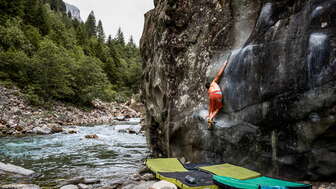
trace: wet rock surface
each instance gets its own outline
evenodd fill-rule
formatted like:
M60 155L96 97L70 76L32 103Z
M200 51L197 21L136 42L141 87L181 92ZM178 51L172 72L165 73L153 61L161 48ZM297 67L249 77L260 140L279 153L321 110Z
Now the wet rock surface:
M0 162L0 170L6 172L17 174L25 176L32 176L35 172L31 170L23 168L24 167L21 167L7 163L4 163Z
M336 2L332 0L266 1L231 0L227 1L217 0L212 1L200 0L175 1L164 0L155 2L155 8L146 14L145 28L141 41L141 51L144 62L143 99L146 109L146 122L151 148L157 157L173 156L178 157L185 157L188 162L228 162L262 172L267 175L296 179L323 180L333 180L336 176L336 116L336 35L336 23L334 17L336 13ZM215 129L211 131L207 130L207 93L204 86L207 81L211 81L222 64L230 56L228 66L220 82L221 89L224 95L224 108L216 119Z

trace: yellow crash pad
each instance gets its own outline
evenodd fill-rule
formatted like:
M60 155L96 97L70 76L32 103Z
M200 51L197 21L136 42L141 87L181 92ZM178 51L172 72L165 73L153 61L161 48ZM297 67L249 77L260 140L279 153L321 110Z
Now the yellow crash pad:
M229 164L219 164L221 165L217 165L200 167L201 170L210 172L211 173L215 174L215 175L228 177L241 180L251 179L254 178L259 177L262 175L259 173L254 171L241 167Z
M162 172L187 172L188 170L184 168L184 167L178 159L174 158L159 158L157 159L148 159L146 160L146 164L149 169L155 173Z

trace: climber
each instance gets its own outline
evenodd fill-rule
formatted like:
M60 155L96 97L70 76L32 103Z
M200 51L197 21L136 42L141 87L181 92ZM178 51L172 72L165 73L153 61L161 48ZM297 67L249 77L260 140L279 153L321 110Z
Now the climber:
M219 112L223 106L222 99L222 93L220 88L218 84L217 84L219 81L227 65L227 61L228 63L227 59L224 64L214 79L211 83L207 82L206 85L207 90L208 88L209 104L208 123L208 128L211 129L212 129L213 125L213 120L214 118Z

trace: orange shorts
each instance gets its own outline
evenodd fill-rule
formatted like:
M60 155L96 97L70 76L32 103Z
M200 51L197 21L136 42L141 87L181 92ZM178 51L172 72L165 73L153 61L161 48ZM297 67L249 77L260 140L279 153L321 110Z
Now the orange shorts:
M222 95L220 94L210 94L209 97L209 101L210 101L209 105L210 105L209 109L210 113L211 113L217 110L217 109L221 109L223 106L222 99Z

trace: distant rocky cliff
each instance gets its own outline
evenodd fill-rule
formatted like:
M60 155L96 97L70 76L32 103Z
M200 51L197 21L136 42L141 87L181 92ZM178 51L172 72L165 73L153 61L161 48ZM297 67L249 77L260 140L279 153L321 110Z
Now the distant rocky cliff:
M141 52L144 60L143 97L147 111L148 139L155 155L181 157L193 162L228 162L254 169L265 174L295 178L316 179L331 179L336 177L336 21L336 1L332 0L171 0L154 0L155 8L146 14L145 26L141 42ZM207 130L207 94L204 84L211 80L225 60L231 54L229 64L220 82L224 97L224 108L217 118L216 128L211 131Z
M68 13L70 12L73 19L75 19L79 21L82 21L80 14L80 9L73 5L66 3L65 2L66 8L66 12Z

